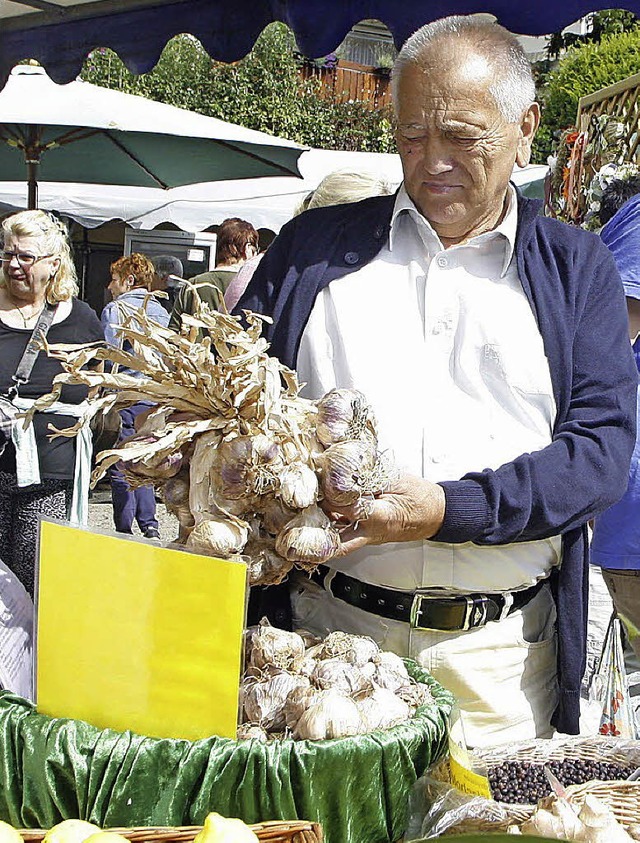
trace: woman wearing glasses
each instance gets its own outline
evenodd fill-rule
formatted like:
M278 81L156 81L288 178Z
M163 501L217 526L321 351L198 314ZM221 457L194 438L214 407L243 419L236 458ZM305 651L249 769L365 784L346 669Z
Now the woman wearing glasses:
M46 310L53 310L53 317L47 336L47 343L83 344L103 340L101 323L94 311L85 303L77 299L78 287L66 227L52 215L37 209L11 215L2 221L3 247L0 280L0 394L11 397L18 408L27 406L35 399L50 392L54 376L62 371L60 364L42 351L38 353L27 381L17 386L14 376L40 316ZM38 522L41 515L59 518L67 518L73 494L75 473L76 439L64 437L50 438L50 423L58 429L70 428L78 420L74 415L55 413L35 413L33 424L36 453L9 438L0 456L0 557L33 595ZM63 404L78 405L87 397L86 387L64 385L59 401Z

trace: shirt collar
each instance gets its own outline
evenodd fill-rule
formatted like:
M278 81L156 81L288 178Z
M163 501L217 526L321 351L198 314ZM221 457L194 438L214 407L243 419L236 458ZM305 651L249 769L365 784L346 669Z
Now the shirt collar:
M413 220L426 247L431 254L444 249L437 234L429 222L419 211L409 196L403 182L396 196L389 234L389 251L393 250L395 237L397 239L400 222L403 218L409 217ZM515 247L517 227L517 195L514 187L510 182L507 191L507 209L501 221L495 229L473 238L467 244L480 244L497 236L502 238L504 242L504 258L501 275L505 274L511 261Z

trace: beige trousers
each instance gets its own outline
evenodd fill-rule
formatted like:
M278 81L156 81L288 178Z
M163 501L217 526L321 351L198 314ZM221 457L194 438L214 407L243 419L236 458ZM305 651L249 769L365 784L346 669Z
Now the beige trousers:
M456 633L444 633L410 629L408 624L386 619L361 610L335 598L321 586L300 575L294 581L292 589L294 628L301 627L323 636L335 630L370 636L384 649L412 658L431 673L437 681L454 694L458 703L468 746L486 746L538 737L551 737L553 730L549 722L557 703L555 605L547 584L522 610L478 629Z
M636 655L640 660L640 570L626 569L602 569L603 578L611 595L616 612L624 625L628 640Z

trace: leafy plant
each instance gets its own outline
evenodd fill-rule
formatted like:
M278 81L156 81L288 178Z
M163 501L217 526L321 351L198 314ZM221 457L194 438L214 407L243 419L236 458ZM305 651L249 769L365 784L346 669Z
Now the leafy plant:
M391 109L374 110L362 102L339 103L322 90L319 79L303 79L299 71L301 62L292 33L284 24L274 23L265 29L248 55L237 63L227 64L211 60L197 39L189 35L179 35L168 42L155 68L149 73L137 76L128 71L116 54L107 49L94 50L86 61L81 74L84 80L107 87L140 95L319 148L387 152L394 150Z
M591 43L572 48L549 75L540 93L542 108L542 121L534 146L533 155L535 162L544 163L551 152L562 131L575 123L579 98L592 93L637 73L640 66L640 29L636 28L631 31L605 37L598 43Z

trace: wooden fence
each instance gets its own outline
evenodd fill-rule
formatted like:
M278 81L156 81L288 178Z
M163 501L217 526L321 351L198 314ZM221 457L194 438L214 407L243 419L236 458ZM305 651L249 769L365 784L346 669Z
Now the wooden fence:
M620 136L616 141L616 152L618 159L615 163L631 162L640 164L640 135L639 131L640 109L640 73L579 99L577 118L577 127L579 131L587 131L590 137L595 137L601 129L598 122L604 114L620 125ZM604 131L606 137L607 131L605 126Z
M339 102L359 101L365 103L376 110L391 105L391 96L390 77L388 72L371 67L365 67L341 60L335 67L316 67L312 65L302 65L301 74L304 79L314 78L319 80L325 95Z
M573 149L570 169L572 186L569 191L569 217L579 223L586 213L585 200L594 175L605 164L640 163L640 73L579 99L576 120L577 138Z

